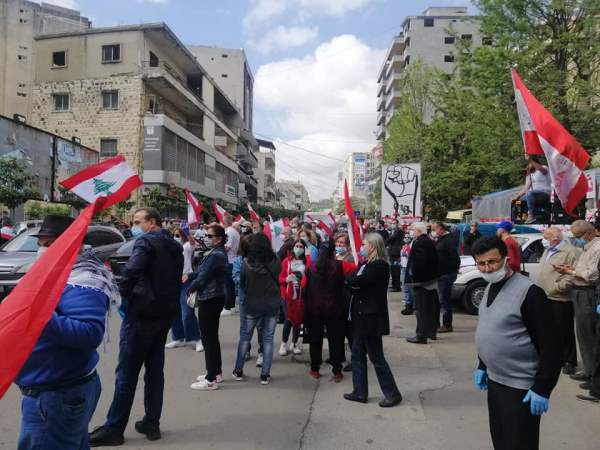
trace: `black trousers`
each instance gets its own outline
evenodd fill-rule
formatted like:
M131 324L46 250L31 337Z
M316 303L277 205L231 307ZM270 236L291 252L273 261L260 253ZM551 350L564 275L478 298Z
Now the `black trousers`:
M488 379L488 400L489 422L491 436L495 450L539 450L540 416L532 415L529 402L523 403L527 390L517 389L500 384Z
M591 387L589 393L596 398L600 398L600 318L598 318L597 325L595 345L595 359L596 365Z
M419 286L413 286L414 302L414 311L417 321L416 332L416 336L420 339L435 338L437 333L436 320L436 303L438 302L437 291L435 290L428 290Z
M572 302L555 301L551 300L549 303L550 307L550 311L556 321L559 337L563 350L563 365L567 363L577 366L577 350L575 337L574 316L574 307Z
M340 374L342 370L342 356L344 352L344 331L345 321L343 316L320 316L308 314L305 320L308 331L309 345L309 349L311 361L311 370L318 372L323 362L322 357L324 334L326 328L330 356L329 357L333 370L333 374Z
M596 338L596 329L598 318L596 311L596 299L595 288L582 290L576 288L573 292L573 300L575 319L577 327L577 340L583 363L584 371L589 374L593 374L595 369L595 362L594 345Z
M394 262L399 259L399 255L390 255L390 271L392 283L392 288L397 289L401 289L401 267L398 265L394 265Z
M352 351L353 340L352 331L352 324L351 320L348 320L349 314L349 309L344 309L343 313L344 325L344 333L345 337L349 344L350 352ZM345 349L342 345L342 362L346 361L345 353Z
M202 340L203 345L205 349L205 360L207 372L206 379L211 382L216 380L217 375L222 374L222 364L221 351L219 337L219 329L220 317L224 304L224 297L219 297L202 301L198 301L198 317Z

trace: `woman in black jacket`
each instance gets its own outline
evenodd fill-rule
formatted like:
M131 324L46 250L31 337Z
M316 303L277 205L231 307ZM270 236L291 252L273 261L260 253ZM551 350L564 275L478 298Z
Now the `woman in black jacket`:
M364 239L362 253L367 255L364 262L359 265L358 272L354 275L346 275L346 281L354 290L351 307L351 315L353 339L352 356L352 367L353 393L343 395L346 400L367 403L368 393L367 362L367 354L374 367L379 383L385 398L378 404L382 407L391 407L398 404L403 400L383 351L383 343L382 336L390 333L389 315L387 301L387 289L389 277L389 259L383 239L377 233L366 233Z

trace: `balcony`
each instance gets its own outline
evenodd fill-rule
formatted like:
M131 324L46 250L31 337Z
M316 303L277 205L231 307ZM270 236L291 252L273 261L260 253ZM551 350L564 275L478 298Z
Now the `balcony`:
M378 97L377 102L377 111L379 111L383 109L384 108L387 101L387 96L386 94L382 94L382 95Z
M387 115L387 111L383 110L378 113L377 118L376 124L378 125L382 125Z
M386 127L382 125L376 129L376 138L381 141L385 140L387 136L387 127Z
M394 89L398 87L400 87L400 83L402 79L404 79L405 75L403 72L397 73L399 72L394 72L390 77L386 86L386 93L387 93L391 92L393 88Z
M385 124L387 127L394 117L395 113L397 112L398 108L394 107L396 108L389 109L391 110L387 111L387 115L385 117Z
M388 94L386 102L385 109L388 110L392 109L394 107L399 107L402 102L402 89L400 88L395 88Z
M388 78L390 78L391 74L395 72L399 72L403 70L405 66L405 55L403 54L401 55L396 55L391 58L387 67L385 75Z
M389 70L388 63L392 60L395 55L399 55L403 53L407 46L407 37L402 33L399 35L394 37L386 54L386 57L378 75L378 81L380 82L383 78L387 78L387 75Z
M273 196L275 195L275 191L272 185L265 185L264 190L265 194L271 194Z
M388 80L389 79L385 78L380 81L379 81L377 93L377 96L379 96L386 92L388 88L387 89L387 84Z

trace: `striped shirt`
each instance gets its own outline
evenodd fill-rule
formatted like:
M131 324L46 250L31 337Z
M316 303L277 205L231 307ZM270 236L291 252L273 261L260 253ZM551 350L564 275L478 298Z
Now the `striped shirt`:
M598 265L600 258L600 238L596 237L591 241L584 245L583 251L575 268L575 272L577 273L577 277L573 277L573 284L577 286L594 286L598 283L599 279Z

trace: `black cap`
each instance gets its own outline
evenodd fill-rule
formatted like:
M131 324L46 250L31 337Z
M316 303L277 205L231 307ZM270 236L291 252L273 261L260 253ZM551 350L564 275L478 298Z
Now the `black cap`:
M75 219L69 217L57 215L48 215L44 217L42 225L39 232L32 236L36 237L49 236L59 236L66 231L69 226L73 223Z

